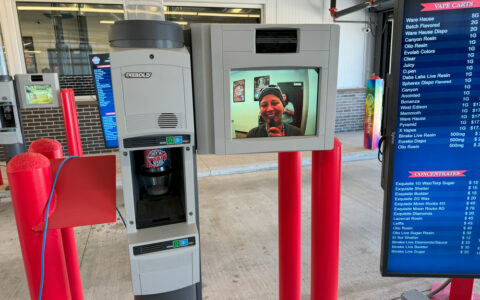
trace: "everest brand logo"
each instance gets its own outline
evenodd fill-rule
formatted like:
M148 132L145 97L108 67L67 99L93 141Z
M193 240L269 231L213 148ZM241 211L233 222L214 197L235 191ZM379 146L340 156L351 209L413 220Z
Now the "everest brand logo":
M136 79L143 78L150 78L152 74L151 72L127 72L124 74L125 78L138 78Z

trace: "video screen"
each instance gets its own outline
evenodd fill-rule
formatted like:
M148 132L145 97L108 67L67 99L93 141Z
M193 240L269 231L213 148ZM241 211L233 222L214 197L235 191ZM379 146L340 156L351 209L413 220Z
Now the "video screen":
M266 137L301 136L316 136L317 116L319 68L306 68L304 69L262 70L230 70L231 109L232 139Z
M27 85L25 86L26 94L26 99L28 104L34 105L49 104L53 104L52 88L51 85Z

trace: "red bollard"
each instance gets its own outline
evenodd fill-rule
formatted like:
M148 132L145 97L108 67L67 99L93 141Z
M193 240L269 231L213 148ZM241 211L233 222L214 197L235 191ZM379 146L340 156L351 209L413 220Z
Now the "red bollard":
M74 231L73 228L62 228L61 231L64 253L68 272L68 276L72 300L82 300L84 299L77 251ZM39 153L45 156L49 159L57 159L63 157L62 145L58 141L50 139L39 139L32 143L29 148L29 152Z
M341 142L335 137L333 150L322 151L313 151L312 156L312 204L311 215L312 221L311 276L311 300L336 300L338 297L338 274L339 252L340 212L341 157Z
M301 174L302 160L301 152L284 152L278 154L278 193L279 209L278 213L279 223L279 300L299 300L301 297Z
M77 113L74 93L73 89L62 89L60 92L64 119L64 123L67 142L68 152L68 156L83 156ZM75 238L73 228L64 228L62 231L62 236L64 241L65 255L66 256L72 295L73 300L84 300L78 259Z
M49 159L54 159L63 157L62 145L57 141L52 139L38 139L30 144L28 152L34 153L38 153L43 155Z
M62 89L60 92L61 97L64 120L65 130L67 142L69 156L83 156L83 152L81 142L77 113L75 101L74 91L71 89Z
M52 185L51 169L49 160L42 155L33 153L25 153L15 156L7 165L7 174L10 186L12 201L27 279L31 299L38 299L41 281L41 258L43 235L43 231L35 231L31 229L45 218L45 209ZM71 299L61 235L59 229L48 229L45 247L45 261L43 295L42 299ZM50 210L54 209L52 204Z
M472 278L453 278L451 283L450 294L449 300L471 300L473 291L474 279Z

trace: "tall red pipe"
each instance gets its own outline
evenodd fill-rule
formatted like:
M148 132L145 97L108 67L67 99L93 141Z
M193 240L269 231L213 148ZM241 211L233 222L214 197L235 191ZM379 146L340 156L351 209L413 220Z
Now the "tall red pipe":
M299 300L301 297L301 162L301 152L285 152L278 154L278 175L279 227L279 300Z
M312 241L311 256L311 300L336 300L338 297L338 274L339 252L340 212L341 157L341 142L335 137L334 144L334 149L325 151L313 151L312 156L312 207L311 212L312 224L311 237Z
M67 142L68 152L69 156L83 156L83 152L81 142L77 113L75 101L74 91L71 89L62 89L60 92L62 103L65 130Z
M48 159L42 155L34 153L25 153L15 156L7 165L7 172L11 193L12 201L28 284L31 299L38 299L41 280L41 259L43 235L43 231L33 231L32 228L40 223L45 218L45 209L52 185L52 179L50 163ZM71 299L65 259L63 251L62 237L59 229L49 229L46 236L45 253L44 281L42 299ZM50 210L54 209L52 204Z
M450 294L449 300L471 300L473 291L474 279L472 278L454 278L451 283Z
M66 137L69 156L83 156L77 113L74 93L72 89L62 89L60 93L62 104ZM82 300L84 299L78 258L75 237L73 228L63 228L62 233L65 255L67 262L68 271L72 297L73 300Z

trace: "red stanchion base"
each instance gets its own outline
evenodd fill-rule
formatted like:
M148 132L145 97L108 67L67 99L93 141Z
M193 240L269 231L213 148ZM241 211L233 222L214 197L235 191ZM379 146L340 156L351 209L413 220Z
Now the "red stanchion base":
M449 285L443 290L431 298L431 300L450 300L450 290L451 286ZM432 287L432 291L438 288L442 283L443 282L435 282ZM471 300L480 300L480 294L473 294ZM471 299L467 299L465 300L469 300Z

